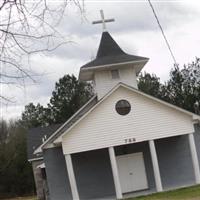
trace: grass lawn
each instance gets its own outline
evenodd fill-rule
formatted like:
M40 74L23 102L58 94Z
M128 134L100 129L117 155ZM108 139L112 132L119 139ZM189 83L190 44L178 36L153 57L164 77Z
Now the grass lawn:
M196 186L185 188L180 189L172 191L159 193L146 196L143 196L135 198L130 198L127 200L200 200L200 185L198 186Z

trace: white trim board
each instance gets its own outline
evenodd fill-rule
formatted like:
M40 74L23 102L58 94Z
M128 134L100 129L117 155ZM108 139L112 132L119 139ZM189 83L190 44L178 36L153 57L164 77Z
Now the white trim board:
M81 71L89 71L97 69L98 69L102 68L101 69L109 67L112 67L120 65L133 64L142 63L146 64L147 63L149 59L143 59L145 60L131 61L123 62L119 63L109 64L96 66L90 67L81 68Z
M46 168L45 163L42 163L40 164L36 167L37 169L42 168L40 169Z
M28 159L29 162L38 161L39 160L43 160L43 157L39 157L39 158Z

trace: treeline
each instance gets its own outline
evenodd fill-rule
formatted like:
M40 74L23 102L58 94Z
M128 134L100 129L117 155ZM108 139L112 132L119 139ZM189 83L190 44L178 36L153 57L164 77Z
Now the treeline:
M52 93L52 98L51 96L50 101L46 107L39 104L35 105L31 102L29 105L25 106L25 110L22 114L21 119L13 121L7 122L4 120L0 120L0 198L4 199L5 197L20 196L34 193L34 183L32 169L31 164L27 160L27 132L29 128L40 126L47 126L50 124L63 122L69 118L73 114L83 105L90 99L93 94L91 84L79 82L75 76L66 75L58 81L55 85L55 89Z
M50 99L48 105L44 106L39 103L35 105L31 103L25 106L25 110L22 114L22 120L28 127L47 126L51 124L60 123L64 123L68 119L83 105L93 96L93 89L91 83L82 82L78 81L74 75L65 75L64 77L60 78L58 82L55 83L55 88Z
M93 96L92 84L88 83L79 82L75 76L66 75L55 84L55 88L48 104L44 106L39 103L35 105L31 103L25 106L25 109L20 120L6 122L3 120L0 121L0 197L7 195L11 196L28 194L34 192L34 185L32 171L31 167L27 160L26 145L26 140L27 130L32 127L43 126L47 126L54 123L63 123ZM155 74L143 73L138 77L138 89L146 93L195 113L200 114L200 59L196 58L194 62L184 66L181 70L177 65L171 70L169 80L162 84L160 80Z
M148 73L140 74L138 81L138 86L139 90L165 101L187 110L194 113L199 114L200 114L200 59L196 57L195 61L187 65L184 65L182 69L181 70L178 66L174 66L170 73L170 77L169 80L164 83L161 83L159 78L155 75L151 75Z
M30 163L27 160L26 141L26 137L27 131L22 124L18 121L11 121L7 122L1 119L0 124L0 198L4 198L12 196L19 196L29 194L34 194L34 184L32 170Z

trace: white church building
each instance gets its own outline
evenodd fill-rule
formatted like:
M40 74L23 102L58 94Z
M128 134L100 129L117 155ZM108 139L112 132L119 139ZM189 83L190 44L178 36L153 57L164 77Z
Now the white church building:
M182 187L200 184L200 116L155 98L138 90L136 78L148 61L148 58L128 54L123 51L108 32L105 30L102 34L96 58L90 62L81 67L79 77L80 81L93 81L96 95L92 98L76 113L65 123L61 126L44 142L35 149L34 154L40 156L37 160L41 161L45 167L50 199L55 200L104 199L120 199L128 197L159 192Z

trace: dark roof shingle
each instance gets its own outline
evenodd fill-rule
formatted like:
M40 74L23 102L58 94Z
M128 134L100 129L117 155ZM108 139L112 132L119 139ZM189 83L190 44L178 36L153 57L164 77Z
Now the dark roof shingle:
M38 154L34 155L33 153L37 147L41 145L42 143L42 139L46 134L46 139L50 137L61 125L62 124L56 124L46 127L39 127L33 128L28 131L27 140L27 148L28 160L32 159L36 159L44 156L41 155L43 154Z
M128 62L138 61L143 60L148 60L148 58L144 57L137 56L128 54L124 52L114 40L108 32L103 32L102 35L99 47L96 58L90 62L82 66L81 68L87 68L97 66L113 64Z

